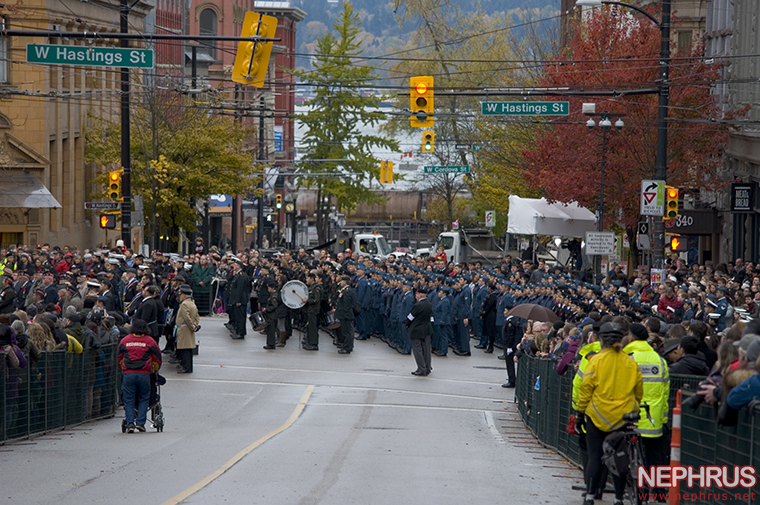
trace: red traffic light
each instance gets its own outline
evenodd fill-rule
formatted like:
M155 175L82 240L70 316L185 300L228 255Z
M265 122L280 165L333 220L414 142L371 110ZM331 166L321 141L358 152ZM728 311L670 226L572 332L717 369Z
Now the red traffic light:
M419 94L423 94L427 93L428 89L428 88L427 84L423 82L420 82L416 84L416 92Z
M121 175L119 171L113 171L109 173L109 179L114 182L118 181L119 180Z
M669 190L668 188L668 198L678 198L678 189L674 188L670 188Z

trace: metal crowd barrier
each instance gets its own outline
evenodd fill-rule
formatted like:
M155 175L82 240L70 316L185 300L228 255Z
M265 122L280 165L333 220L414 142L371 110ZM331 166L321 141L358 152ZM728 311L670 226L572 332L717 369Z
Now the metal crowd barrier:
M69 353L63 350L42 352L40 360L36 363L29 360L26 368L12 368L7 366L5 355L0 352L0 443L23 438L73 426L89 420L114 416L119 397L117 383L119 376L117 364L117 344L109 344L97 349L89 349L80 354Z
M573 413L571 399L574 372L571 366L564 375L560 376L555 371L556 362L523 355L518 360L515 399L523 422L543 445L556 451L578 466L582 467L578 444L578 437L567 433L568 416ZM760 477L760 406L751 411L745 408L740 411L737 425L732 427L721 426L716 421L716 408L704 404L698 409L682 407L681 448L681 465L697 467L703 465L733 466L754 465ZM723 505L760 504L760 485L747 500L737 500L736 492L744 496L745 489L689 489L682 485L680 493L690 493L690 503L718 504ZM674 409L676 392L681 388L684 400L695 392L703 377L672 375L669 408ZM717 500L710 492L720 495Z

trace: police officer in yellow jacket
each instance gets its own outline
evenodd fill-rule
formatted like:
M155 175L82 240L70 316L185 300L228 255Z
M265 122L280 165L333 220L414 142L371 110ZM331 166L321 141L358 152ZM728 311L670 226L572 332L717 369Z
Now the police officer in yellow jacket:
M638 322L630 326L630 336L631 340L622 351L632 357L637 364L642 375L643 385L643 402L650 406L650 414L654 424L644 415L636 425L642 437L644 448L644 461L646 466L665 465L669 463L669 438L663 429L668 419L668 403L670 388L669 370L665 361L647 342L648 334L646 327ZM656 490L662 501L667 501L667 490Z
M583 325L582 342L588 342L580 348L578 352L579 361L575 375L573 379L572 395L571 396L573 409L577 411L577 406L580 388L589 360L601 350L601 344L598 339L598 333L601 323L590 320L589 324ZM589 468L588 461L588 455L585 431L581 430L577 432L579 439L579 450L584 471L584 481L588 484L589 476L585 474ZM606 486L607 474L606 467L604 467L602 476L600 478L600 483L594 494L594 498L599 500L603 498L603 492ZM579 417L584 414L578 414Z
M623 415L638 410L643 396L643 387L642 376L635 361L622 351L623 325L615 322L606 322L600 327L599 336L602 343L602 350L591 359L585 371L579 392L577 407L578 412L587 416L579 416L576 429L580 431L585 427L588 450L588 470L587 493L583 505L593 505L594 501L592 495L599 486L603 465L602 461L603 443L607 436L613 432L625 427ZM612 475L615 488L615 504L622 503L627 475Z

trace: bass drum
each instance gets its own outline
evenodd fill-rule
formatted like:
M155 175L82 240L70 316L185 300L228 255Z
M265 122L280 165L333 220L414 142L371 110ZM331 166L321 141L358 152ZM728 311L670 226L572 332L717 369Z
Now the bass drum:
M266 328L269 324L265 316L264 312L255 312L252 317L252 324L255 331L260 331Z
M340 323L335 317L335 309L326 314L326 328L332 330L338 329L340 327Z
M280 294L283 304L292 309L301 309L305 304L304 299L308 299L309 294L307 285L297 280L292 280L283 285Z

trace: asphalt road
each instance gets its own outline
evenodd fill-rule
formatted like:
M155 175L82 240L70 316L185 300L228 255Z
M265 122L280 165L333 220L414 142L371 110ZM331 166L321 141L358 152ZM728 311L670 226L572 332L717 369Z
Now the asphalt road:
M409 373L416 368L412 356L402 356L377 339L356 342L354 353L341 356L323 333L318 352L303 351L297 345L298 331L283 349L263 350L264 337L250 330L245 341L232 341L223 326L226 319L203 318L193 375L178 375L168 363L163 371L168 381L161 391L166 421L164 432L121 434L121 409L116 418L89 423L73 429L0 447L0 504L79 505L89 503L138 504L379 504L433 503L439 505L471 503L560 504L580 502L580 493L570 487L582 481L581 473L560 457L537 444L519 420L511 390L500 388L506 377L502 360L474 349L472 357L433 357L433 371L429 377L415 377Z

